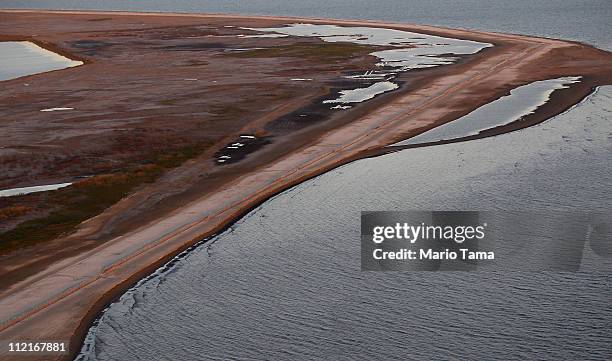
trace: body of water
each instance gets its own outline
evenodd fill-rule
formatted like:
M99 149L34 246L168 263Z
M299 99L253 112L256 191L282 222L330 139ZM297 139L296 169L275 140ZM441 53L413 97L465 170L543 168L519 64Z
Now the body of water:
M364 210L484 210L493 211L518 210L535 212L543 226L555 212L609 212L612 206L610 158L612 151L612 86L603 87L573 109L542 124L513 133L461 143L412 149L349 164L302 184L271 199L239 221L233 227L131 290L105 312L97 326L93 328L81 359L108 360L192 359L203 360L240 359L291 359L376 360L383 359L582 360L607 360L612 353L610 272L523 272L519 271L437 272L360 272L360 212Z
M32 42L23 41L7 42L0 42L0 81L13 79L24 76L82 65L82 61L72 60L48 50L40 47Z
M609 359L612 352L611 274L603 272L360 272L360 212L379 210L527 210L541 214L544 221L551 212L609 212L612 208L612 140L612 87L606 86L569 111L539 125L508 134L461 143L413 149L351 163L284 192L248 214L227 231L189 253L133 288L107 309L90 334L79 359L99 360L320 359L344 360L365 359L547 359L552 360ZM554 37L581 41L612 50L612 3L606 0L566 1L562 0L358 1L145 1L2 1L1 7L76 8L155 11L216 12L387 20Z
M453 121L437 127L406 140L393 144L398 146L422 144L462 138L477 135L482 132L517 121L524 117L533 113L539 108L547 103L554 91L567 88L571 85L580 81L580 77L565 77L563 78L538 81L510 90L510 94L482 106L462 117Z
M526 34L574 40L590 43L605 49L612 49L612 39L609 21L612 17L612 3L608 0L511 0L382 0L378 1L364 0L347 1L337 0L253 0L246 1L232 0L219 1L213 0L176 0L172 1L158 0L141 1L121 0L1 0L0 8L79 9L150 11L175 12L203 12L318 17L363 19L406 22L451 27Z
M251 30L303 37L316 37L326 42L348 42L363 45L370 45L387 46L393 48L370 53L381 61L375 65L379 68L368 70L364 75L350 76L348 78L364 80L369 82L368 86L341 90L338 98L322 101L328 104L343 104L342 109L350 108L348 104L359 103L371 99L380 94L398 89L399 85L391 81L396 77L397 73L418 69L434 67L451 64L458 60L460 55L470 55L492 46L492 44L460 39L448 38L399 30L367 27L342 27L334 25L306 24L305 23L272 28L251 28ZM376 78L380 81L371 84L369 81Z
M6 197L22 195L46 191L51 191L63 188L73 184L69 182L67 183L62 183L36 186L26 187L8 189L4 190L0 190L0 197Z

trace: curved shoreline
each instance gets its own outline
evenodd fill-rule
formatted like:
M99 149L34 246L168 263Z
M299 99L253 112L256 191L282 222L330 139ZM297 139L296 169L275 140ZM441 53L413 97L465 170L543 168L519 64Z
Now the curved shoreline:
M518 33L497 32L478 30L463 29L440 26L425 25L416 23L388 22L377 20L308 17L286 16L254 15L246 15L235 13L205 13L137 11L111 10L74 10L66 9L62 10L52 9L28 9L0 8L0 13L22 13L26 14L31 13L35 14L38 13L68 15L114 15L137 16L174 17L199 18L226 19L235 19L293 21L303 21L316 24L357 25L404 29L417 28L422 29L424 33L442 36L448 32L458 32L466 34L461 39L473 40L468 34L487 36L494 35L507 38L511 38L521 37L527 39L537 39L559 41L569 44L583 45L596 48L594 45L583 42L572 40L565 40L549 37L522 34Z
M95 323L100 321L106 311L113 303L118 302L123 295L139 286L141 282L145 282L155 276L156 272L174 262L181 259L183 254L187 255L192 251L200 247L205 246L212 240L229 229L251 212L259 207L272 198L292 189L302 183L343 166L362 159L373 158L408 149L455 143L492 137L531 127L549 120L570 110L597 92L596 86L579 101L549 117L542 116L539 109L529 116L539 120L535 121L530 120L529 124L508 131L492 132L487 131L476 136L431 143L383 148L347 160L321 172L313 175L268 196L228 221L224 226L214 233L189 245L173 254L169 254L167 259L160 260L158 264L142 270L133 280L127 280L125 284L119 285L105 296L99 300L100 304L95 312L88 313L79 329L78 334L75 334L75 340L80 342L81 347L70 359L74 359L80 355L86 339ZM512 126L518 122L513 122L505 126Z
M441 145L457 143L497 136L528 128L540 124L549 120L570 110L584 101L596 92L599 86L583 87L577 90L572 86L565 89L555 91L547 102L532 113L507 124L486 129L474 135L415 144L389 146L384 149L379 149L368 157L374 157L403 150ZM434 127L428 129L433 129Z
M530 81L518 71L535 64L538 69L542 60L554 50L575 47L577 43L549 39L391 23L284 17L267 17L155 13L102 12L62 12L51 13L72 14L104 14L138 16L188 17L232 19L268 19L282 21L302 20L343 25L358 25L396 27L438 35L470 39L470 35L481 40L486 37L492 43L509 43L504 53L484 56L477 65L468 61L462 74L448 74L446 81L435 80L427 89L428 95L403 94L392 100L385 106L368 113L351 123L322 134L299 152L292 153L250 174L241 175L224 194L205 195L174 211L160 223L152 222L102 245L86 253L88 263L97 260L102 267L101 271L89 265L66 265L57 272L62 278L80 274L71 272L81 268L81 281L66 290L61 290L55 298L45 300L44 304L34 302L41 298L36 291L57 287L58 278L48 277L32 284L17 295L10 295L12 305L29 300L33 306L30 311L4 322L0 327L0 334L3 339L13 339L20 336L40 340L50 340L58 336L70 338L70 355L51 355L48 359L64 359L78 354L83 339L92 321L106 305L139 280L207 236L220 231L272 196L306 180L354 160L362 158L392 142L423 131L423 125L435 126L457 118L455 113L468 111L487 99L457 98L456 94L468 87L482 91L493 84L504 85ZM136 253L127 253L116 262L106 265L102 259L124 249L125 244L135 245L137 238L142 242ZM585 77L584 84L589 89L601 83L610 82L612 70L607 67L600 77ZM454 112L447 111L447 103L454 101L470 103ZM422 121L405 122L405 118L418 118ZM60 325L52 330L40 325ZM43 11L28 11L36 13L47 13ZM43 284L43 289L34 287ZM18 311L14 309L5 313Z

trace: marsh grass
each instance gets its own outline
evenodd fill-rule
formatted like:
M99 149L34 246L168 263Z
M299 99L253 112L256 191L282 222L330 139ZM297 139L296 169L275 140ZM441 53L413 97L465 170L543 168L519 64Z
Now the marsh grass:
M243 107L245 104L214 104L208 107L207 111L214 115L229 118L241 116L249 110Z
M153 182L167 170L177 167L189 159L194 158L213 144L206 143L183 147L176 150L154 156L151 160L137 165L133 165L113 173L94 176L75 183L71 186L50 192L37 207L42 208L53 207L53 211L47 215L42 217L25 221L10 230L0 234L0 254L5 253L50 240L73 231L82 222L97 215L136 189L140 185ZM14 206L0 209L0 215L14 216L16 213L23 214L29 211L28 207L22 206Z
M13 206L10 206L2 208L0 208L0 221L7 219L15 218L28 213L31 209L32 208L27 206L21 205L17 205Z
M283 45L260 49L255 49L238 52L226 53L225 56L240 58L269 58L282 57L299 58L314 61L322 61L339 60L366 55L373 51L373 47L371 46L349 43L293 43L295 44Z

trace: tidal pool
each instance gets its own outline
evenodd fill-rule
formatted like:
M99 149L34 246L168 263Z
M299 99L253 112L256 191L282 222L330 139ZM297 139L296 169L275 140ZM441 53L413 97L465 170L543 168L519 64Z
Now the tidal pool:
M290 36L311 37L317 37L326 42L346 42L364 45L388 46L393 48L370 53L381 61L376 64L378 69L373 69L362 75L351 75L346 78L369 81L378 79L382 81L354 89L342 90L338 98L325 101L324 103L353 103L365 101L385 92L399 88L399 84L390 82L398 73L416 69L428 68L451 64L458 60L459 56L474 54L486 48L494 46L492 44L460 39L442 37L400 30L372 27L352 27L297 23L282 27L264 28L246 28L249 30Z
M572 84L579 82L580 77L564 77L560 78L538 81L513 89L509 94L478 108L467 115L403 141L393 144L393 146L400 146L429 143L462 138L478 134L482 131L509 124L535 112L539 108L548 102L554 91L567 88Z
M347 42L366 45L391 46L397 48L371 53L381 60L378 65L395 67L405 70L432 67L449 64L457 60L456 56L474 54L485 48L493 46L492 44L460 39L450 38L393 29L370 27L350 27L331 25L301 24L291 24L285 27L271 28L250 28L249 30L264 32L270 32L292 36L317 37L326 42Z
M397 89L399 87L397 84L390 82L378 82L364 88L359 88L348 90L340 90L340 96L336 99L322 101L326 104L331 103L359 103L373 98L377 95L390 91Z
M8 42L0 42L0 81L14 79L24 76L83 65L82 61L73 60L43 48L31 42L25 41L10 41Z
M6 197L22 195L39 192L56 190L62 188L69 186L73 183L69 182L67 183L62 183L36 186L26 187L8 189L4 190L0 190L0 197Z

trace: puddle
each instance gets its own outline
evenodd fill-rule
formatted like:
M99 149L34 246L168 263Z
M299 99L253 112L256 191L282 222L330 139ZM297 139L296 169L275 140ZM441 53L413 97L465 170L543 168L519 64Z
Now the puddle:
M0 197L8 197L28 194L33 193L56 190L62 188L66 187L71 185L73 183L61 183L57 184L45 185L38 186L26 187L9 189L5 190L0 190Z
M406 140L394 144L391 146L400 146L420 144L456 139L476 135L483 131L512 123L534 112L548 101L555 90L567 88L572 84L579 82L580 77L563 77L561 78L537 81L514 89L507 95L485 105L462 117Z
M428 68L451 64L458 60L459 56L475 54L485 48L493 46L492 44L460 39L448 38L393 29L369 27L344 27L333 25L322 25L298 23L276 28L244 28L250 30L289 36L312 37L317 37L326 42L347 42L364 45L390 46L394 48L370 53L380 60L377 64L377 69L370 70L363 74L350 75L346 77L354 80L377 81L385 81L371 85L366 88L362 87L348 90L343 90L338 98L325 101L325 103L353 103L368 100L379 94L399 88L397 84L391 82L399 73L415 69ZM396 86L391 90L389 83ZM353 101L360 98L363 100Z
M29 75L78 66L83 64L83 62L70 59L41 47L31 42L25 41L0 42L0 81L13 79Z
M49 108L39 110L42 112L65 111L68 110L74 110L74 108L68 107L57 107L53 108Z
M335 103L347 104L348 103L359 103L373 98L377 95L399 88L399 85L388 81L383 82L378 82L371 85L365 88L359 88L348 90L341 90L338 98L330 100L324 100L323 102L324 104Z
M282 34L263 34L249 35L239 34L241 35L237 35L237 37L244 38L280 38L287 37L290 35Z

